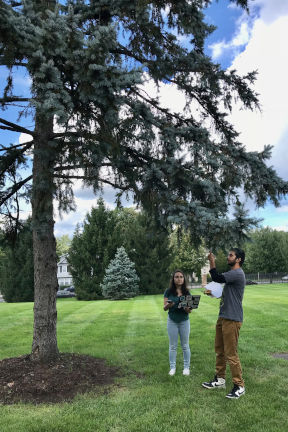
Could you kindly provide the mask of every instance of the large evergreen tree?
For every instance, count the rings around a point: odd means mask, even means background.
[[[103,279],[105,270],[111,260],[115,255],[117,248],[116,244],[112,249],[107,246],[111,243],[110,238],[115,226],[114,217],[114,213],[105,207],[103,199],[99,199],[97,207],[92,209],[85,219],[82,230],[78,227],[75,232],[71,245],[68,259],[70,266],[76,293],[78,299],[83,299],[90,300],[102,297],[102,291],[100,285]]]
[[[140,278],[139,289],[142,294],[154,294],[163,292],[167,286],[170,277],[169,268],[172,258],[172,252],[171,250],[168,231],[158,226],[154,218],[150,216],[147,212],[143,211],[135,214],[134,230],[129,228],[125,232],[126,241],[123,242],[129,255],[135,264],[136,271]]]
[[[0,210],[17,226],[20,205],[19,198],[26,197],[32,203],[35,292],[32,358],[46,361],[58,355],[56,332],[57,315],[55,294],[57,289],[56,247],[53,229],[53,198],[57,199],[61,211],[67,211],[73,207],[73,179],[81,179],[96,190],[108,183],[123,193],[132,192],[136,202],[141,202],[145,209],[154,213],[161,224],[175,223],[190,227],[195,244],[202,239],[212,240],[215,233],[224,243],[235,229],[234,221],[227,218],[228,206],[237,196],[239,186],[261,206],[269,197],[276,204],[282,194],[287,192],[287,186],[266,163],[271,153],[270,146],[260,153],[246,151],[226,116],[236,97],[245,108],[252,109],[258,105],[257,97],[250,88],[255,79],[255,72],[241,77],[233,70],[224,71],[204,53],[204,41],[214,28],[205,23],[202,9],[209,4],[210,0],[185,1],[142,0],[134,2],[123,0],[64,1],[50,0],[0,0],[0,63],[8,68],[7,84],[0,100],[2,107],[18,111],[21,121],[0,118],[0,128],[9,132],[27,133],[32,139],[18,145],[6,145],[1,147],[0,180]],[[158,85],[163,82],[176,86],[187,98],[187,110],[180,114],[162,107],[157,98],[147,95],[142,85],[148,78]],[[14,72],[23,68],[31,79],[31,92],[27,98],[13,92]],[[26,175],[22,165],[33,163],[33,171]],[[188,47],[183,46],[179,36],[188,36],[190,43]],[[210,135],[207,125],[211,121],[217,137]],[[247,8],[248,0],[235,0],[237,4]],[[197,105],[197,116],[188,108]],[[25,115],[31,115],[30,120],[24,123]]]
[[[71,270],[76,289],[77,298],[88,300],[99,298],[102,294],[100,287],[104,274],[105,269],[110,261],[115,255],[117,249],[123,246],[134,263],[140,279],[139,290],[142,294],[163,292],[169,278],[169,267],[172,258],[169,242],[169,233],[157,225],[153,219],[147,213],[136,211],[131,208],[123,208],[112,210],[106,209],[101,199],[97,208],[92,210],[83,223],[83,229],[77,228],[73,238],[68,259],[71,265]]]
[[[33,301],[34,299],[33,257],[33,248],[32,233],[31,220],[29,220],[20,227],[16,237],[11,241],[6,241],[4,236],[3,241],[2,255],[0,258],[0,290],[6,302],[18,302]]]

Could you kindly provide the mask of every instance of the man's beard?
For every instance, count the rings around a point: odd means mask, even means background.
[[[235,258],[234,262],[229,262],[228,260],[228,265],[232,267],[233,266],[236,264],[236,260]]]

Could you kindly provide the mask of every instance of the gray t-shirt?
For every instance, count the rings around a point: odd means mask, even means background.
[[[240,267],[239,269],[231,270],[227,272],[223,273],[223,275],[226,281],[221,298],[220,305],[219,317],[241,322],[243,321],[243,312],[242,303],[244,292],[244,288],[246,283],[244,271]]]

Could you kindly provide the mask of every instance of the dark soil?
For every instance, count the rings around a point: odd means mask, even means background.
[[[276,358],[282,358],[288,360],[288,353],[273,353],[272,356]]]
[[[31,361],[29,355],[14,358],[10,358],[0,361],[0,403],[7,404],[12,404],[20,401],[34,403],[54,403],[70,400],[74,398],[76,394],[81,394],[92,391],[100,394],[107,393],[114,382],[115,378],[122,375],[119,368],[108,365],[105,359],[97,358],[86,355],[62,353],[56,361],[46,364]]]

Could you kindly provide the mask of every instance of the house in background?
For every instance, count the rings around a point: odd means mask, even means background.
[[[73,281],[72,276],[70,273],[69,266],[66,255],[62,255],[60,258],[59,262],[57,264],[57,277],[59,286],[69,286],[73,285]]]

